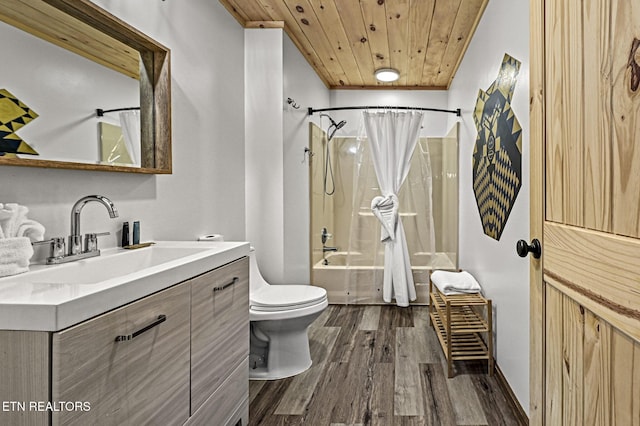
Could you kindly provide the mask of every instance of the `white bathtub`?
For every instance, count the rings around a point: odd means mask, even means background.
[[[328,295],[329,303],[336,304],[383,304],[382,292],[383,280],[383,266],[372,266],[372,260],[359,253],[338,252],[326,253],[326,266],[324,259],[316,263],[312,269],[312,284],[326,289]],[[455,269],[455,263],[447,253],[437,253],[433,255],[429,253],[416,253],[410,256],[417,297],[413,304],[428,304],[428,293],[429,271],[433,269]],[[382,254],[378,260],[379,264],[383,262]]]

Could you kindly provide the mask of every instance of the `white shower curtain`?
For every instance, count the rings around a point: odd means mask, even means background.
[[[398,193],[409,172],[411,158],[417,143],[423,117],[422,112],[412,111],[405,112],[393,111],[364,112],[364,125],[379,186],[382,195],[374,198],[371,204],[372,211],[382,224],[381,239],[385,246],[383,289],[383,300],[389,304],[394,298],[398,306],[404,307],[409,306],[409,302],[417,299],[404,229],[398,211]]]
[[[124,111],[119,113],[120,124],[127,149],[134,165],[141,166],[141,138],[140,115],[138,111],[135,110],[131,111]]]

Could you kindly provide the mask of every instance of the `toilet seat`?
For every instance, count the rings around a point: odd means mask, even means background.
[[[277,312],[294,310],[312,306],[319,304],[326,300],[327,296],[325,289],[319,287],[308,285],[270,285],[260,289],[250,296],[250,309],[254,311],[265,312]]]

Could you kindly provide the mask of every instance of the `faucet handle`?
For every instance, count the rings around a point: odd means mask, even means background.
[[[103,236],[110,235],[110,232],[102,232],[100,233],[89,233],[85,234],[85,253],[98,251],[98,242],[97,237],[99,236]]]
[[[32,245],[50,244],[50,251],[49,258],[60,258],[64,257],[65,253],[65,241],[64,237],[54,237],[47,240],[32,242]]]

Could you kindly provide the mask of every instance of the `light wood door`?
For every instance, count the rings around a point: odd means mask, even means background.
[[[531,261],[531,425],[640,425],[640,87],[640,2],[624,0],[531,0],[531,237],[542,240],[542,259]]]
[[[53,425],[144,425],[148,424],[181,425],[189,418],[189,306],[190,287],[187,282],[158,293],[60,332],[52,334],[52,400],[89,403],[72,410],[53,411]]]

